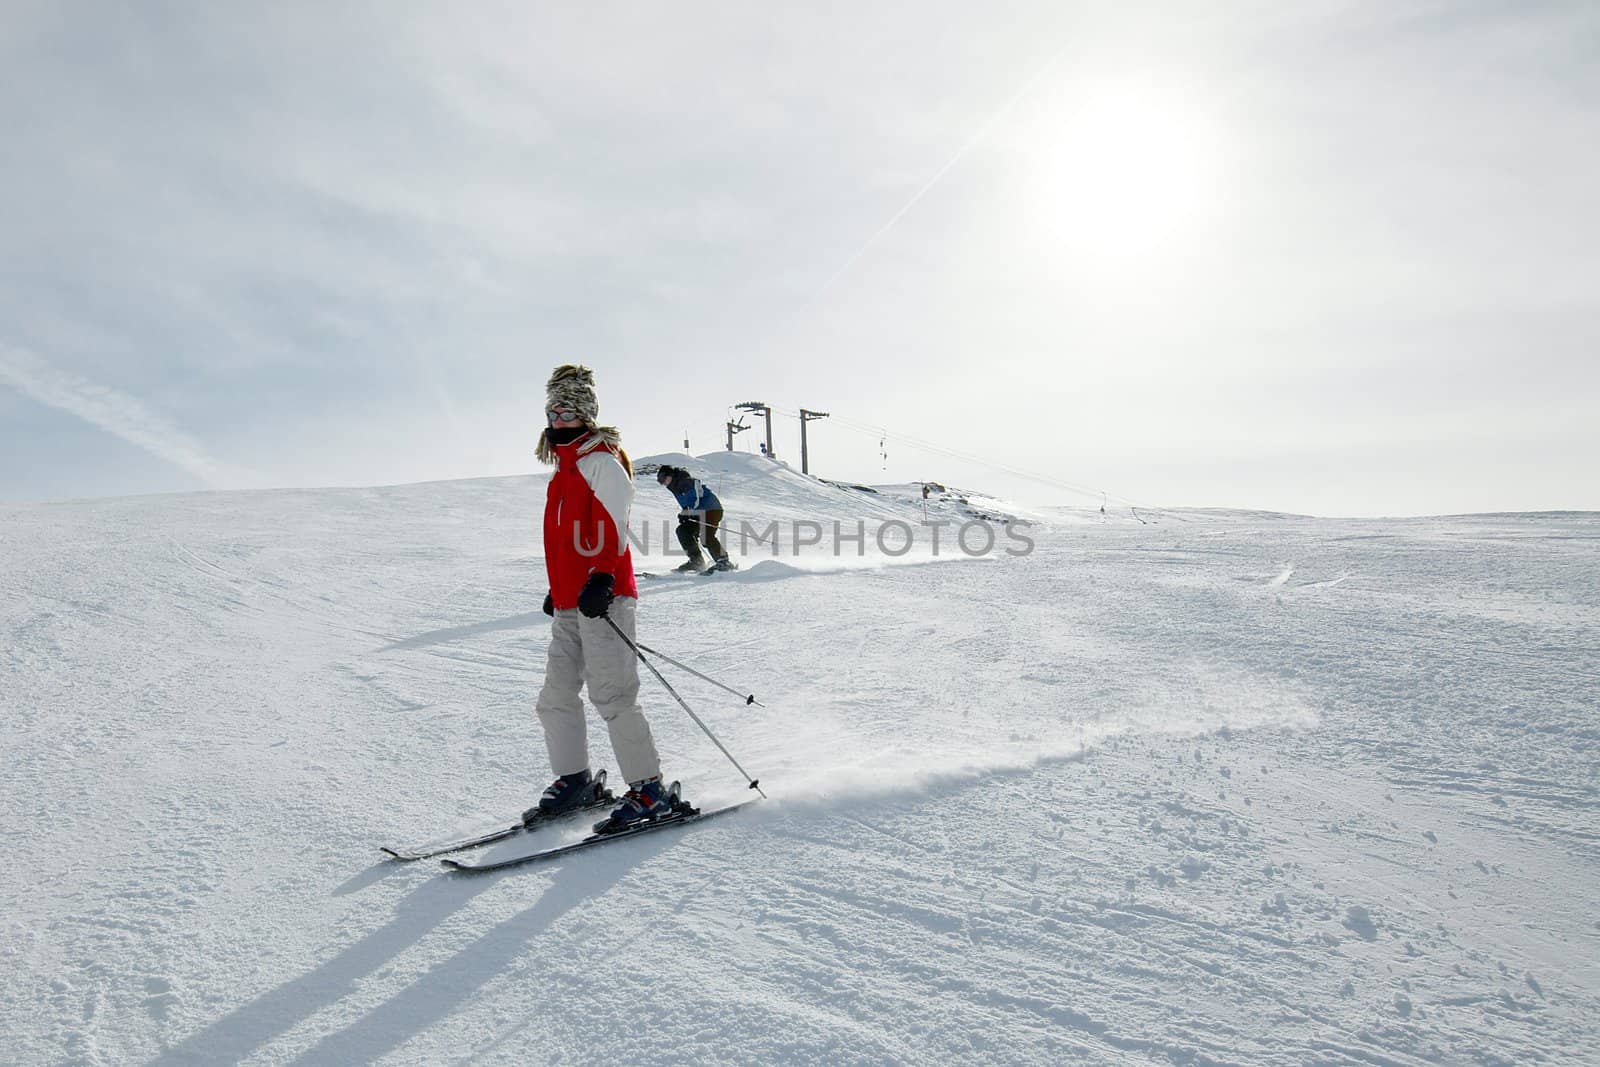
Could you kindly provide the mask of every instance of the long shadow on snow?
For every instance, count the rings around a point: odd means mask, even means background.
[[[484,622],[434,630],[393,642],[378,649],[378,653],[416,649],[506,630],[529,629],[550,622],[541,610]],[[738,571],[701,579],[693,576],[666,582],[649,579],[640,579],[640,586],[654,589],[653,595],[665,591],[673,585],[689,585],[698,580],[721,583],[751,583],[780,580],[820,573],[837,573],[832,571],[815,572],[803,570],[776,561],[764,560],[748,571]]]
[[[801,566],[774,558],[757,559],[752,563],[745,559],[738,570],[700,575],[683,575],[675,573],[655,573],[653,578],[641,578],[638,582],[641,592],[661,593],[671,589],[692,588],[698,585],[754,584],[806,577],[829,577],[858,574],[880,574],[907,568],[930,566],[943,563],[975,563],[992,562],[992,556],[950,555],[908,557],[834,557],[838,562],[829,563],[816,557],[804,557],[809,566]]]
[[[985,557],[949,557],[903,560],[805,569],[774,559],[762,559],[741,570],[709,576],[678,576],[639,580],[640,591],[652,598],[676,588],[691,588],[701,582],[719,585],[732,584],[753,584],[797,578],[871,573],[906,567],[924,566],[947,561],[985,562]],[[378,653],[416,649],[500,631],[532,628],[549,621],[541,610],[484,622],[440,629],[392,642],[378,649]]]
[[[384,652],[413,649],[467,638],[482,634],[506,630],[529,628],[542,622],[548,622],[548,617],[538,610],[483,623],[471,624],[432,631],[391,643],[378,650]]]
[[[491,929],[358,1020],[322,1040],[293,1061],[300,1064],[368,1062],[386,1054],[453,1013],[481,987],[508,968],[539,934],[576,906],[596,900],[630,872],[683,840],[681,831],[636,841],[632,847],[574,857],[561,865],[538,903]],[[403,900],[392,920],[305,975],[263,995],[193,1035],[151,1062],[150,1067],[237,1061],[345,997],[363,977],[382,968],[481,893],[506,879],[527,878],[528,872],[431,878]],[[868,803],[885,815],[905,808],[903,789],[852,784],[795,797],[751,815],[763,822],[789,822],[776,833],[804,839],[814,828],[805,824],[843,815],[860,822]],[[1048,766],[1079,762],[1084,751],[1043,752],[1013,760],[922,769],[917,789],[922,799],[955,799],[962,793],[994,779],[1025,778]]]
[[[358,872],[332,891],[333,896],[343,896],[362,891],[371,885],[399,874],[405,869],[405,863],[386,858],[373,863],[367,870]]]
[[[633,868],[661,854],[682,838],[676,830],[659,840],[646,839],[621,852],[599,852],[565,861],[536,905],[493,927],[476,940],[459,948],[448,960],[431,966],[424,976],[358,1020],[328,1036],[292,1062],[302,1064],[372,1062],[454,1013],[490,980],[505,972],[542,932],[579,904],[594,904],[605,891],[620,882]],[[461,875],[460,879],[496,881],[519,876],[512,871],[497,875]]]
[[[646,839],[629,848],[572,858],[560,866],[547,890],[533,906],[494,927],[444,961],[430,967],[424,977],[350,1025],[330,1035],[295,1060],[299,1063],[365,1063],[400,1045],[453,1012],[481,986],[506,969],[536,936],[578,904],[592,901],[636,868],[673,846],[682,834],[669,832],[659,840]],[[393,918],[301,977],[288,981],[195,1033],[151,1061],[149,1067],[238,1062],[356,990],[361,980],[386,966],[485,891],[519,872],[502,875],[442,876],[426,880],[399,903]]]

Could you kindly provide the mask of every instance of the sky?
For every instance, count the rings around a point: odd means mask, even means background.
[[[798,465],[800,407],[831,414],[808,426],[812,472],[856,482],[944,481],[1040,504],[1234,507],[1345,516],[1600,508],[1600,285],[1600,6],[1581,3],[869,3],[845,5],[416,3],[108,4],[6,0],[0,44],[0,501],[27,501],[211,489],[377,484],[529,473],[551,367],[579,361],[596,369],[602,413],[633,454],[722,448],[732,404],[770,403],[777,455]]]

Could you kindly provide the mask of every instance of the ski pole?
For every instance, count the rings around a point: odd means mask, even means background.
[[[747,705],[766,707],[751,694],[745,694],[734,688],[716,680],[681,662],[638,642],[635,647],[638,651],[651,654],[660,658],[701,679],[743,699]]]
[[[759,544],[766,544],[771,545],[776,549],[777,532],[775,530],[772,538],[766,538],[755,532],[750,526],[747,520],[741,520],[738,535],[741,538],[741,547],[747,539],[754,539]],[[721,532],[727,532],[727,528],[723,527]]]
[[[752,778],[743,768],[731,753],[681,697],[660,672],[644,655],[637,644],[627,636],[610,616],[605,615],[606,621],[623,641],[634,651],[636,655],[649,669],[697,725],[715,744],[748,782],[749,788],[754,789],[765,799],[767,795],[760,789],[758,780]]]

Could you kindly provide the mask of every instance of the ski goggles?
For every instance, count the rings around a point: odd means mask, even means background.
[[[558,422],[577,422],[582,418],[576,410],[568,408],[560,408],[547,410],[547,418],[551,426]]]

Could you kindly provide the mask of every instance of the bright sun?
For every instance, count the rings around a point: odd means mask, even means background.
[[[1103,84],[1080,89],[1061,99],[1039,141],[1047,146],[1039,178],[1046,186],[1034,205],[1056,218],[1049,237],[1085,266],[1132,265],[1180,248],[1216,209],[1218,156],[1214,129],[1198,107],[1176,92],[1139,85]]]

